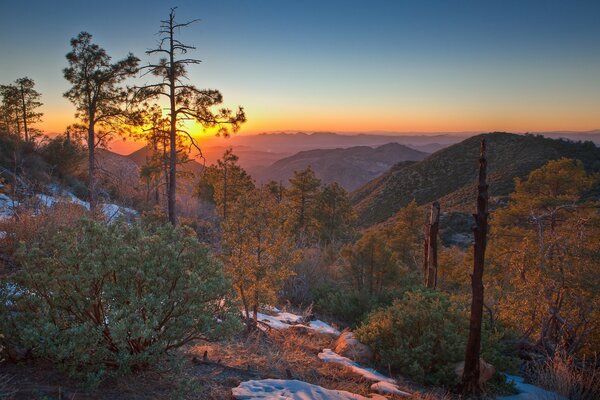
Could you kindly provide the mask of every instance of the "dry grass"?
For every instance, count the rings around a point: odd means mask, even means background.
[[[199,345],[189,348],[189,354],[201,359],[206,351],[210,361],[217,362],[224,366],[231,367],[244,371],[248,371],[248,375],[256,375],[245,377],[241,374],[227,374],[225,369],[217,369],[211,374],[205,374],[204,370],[199,371],[205,376],[199,376],[204,382],[207,398],[220,399],[230,395],[230,389],[238,385],[242,380],[271,378],[284,379],[296,379],[331,389],[343,390],[367,396],[372,383],[356,375],[346,368],[335,364],[322,362],[316,355],[324,348],[331,348],[334,344],[335,339],[327,335],[290,329],[284,332],[272,331],[267,335],[256,331],[230,342]]]
[[[600,399],[600,371],[597,367],[596,361],[587,363],[585,362],[577,363],[571,356],[557,352],[552,358],[545,361],[537,363],[532,366],[532,373],[535,384],[557,393],[571,400],[596,400]]]

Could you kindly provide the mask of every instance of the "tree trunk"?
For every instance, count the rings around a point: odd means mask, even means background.
[[[87,140],[88,148],[88,193],[90,208],[91,213],[95,212],[97,204],[96,187],[96,182],[95,149],[95,131],[94,122],[90,122],[88,128],[88,136]],[[94,121],[91,118],[90,121]]]
[[[439,228],[440,206],[438,202],[434,202],[431,207],[430,218],[426,231],[427,234],[425,258],[426,256],[425,285],[428,288],[435,289],[437,285],[437,269],[438,265],[437,260],[437,239]]]
[[[480,372],[480,352],[484,294],[483,277],[488,225],[488,187],[486,179],[487,167],[485,139],[482,139],[480,151],[477,206],[477,213],[473,215],[475,221],[474,232],[474,259],[473,272],[471,276],[472,286],[472,298],[469,335],[465,355],[465,362],[462,380],[462,391],[464,395],[478,397],[483,393],[479,384]]]
[[[176,146],[177,132],[177,118],[175,85],[176,87],[174,57],[174,40],[173,17],[171,15],[169,39],[170,45],[169,51],[170,61],[169,81],[170,117],[170,134],[169,139],[170,143],[169,166],[168,204],[168,217],[171,224],[177,225],[176,204],[176,186],[177,150]]]
[[[20,93],[21,93],[22,107],[22,114],[24,130],[24,138],[25,142],[28,142],[29,140],[27,121],[27,111],[25,97],[23,85],[21,82]]]

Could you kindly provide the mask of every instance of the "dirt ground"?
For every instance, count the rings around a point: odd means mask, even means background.
[[[90,390],[83,389],[80,383],[57,371],[52,365],[38,360],[14,364],[0,363],[0,374],[7,382],[3,386],[16,391],[12,397],[16,400],[96,400],[199,399],[216,400],[231,399],[231,388],[238,386],[240,382],[253,379],[296,379],[319,385],[329,389],[340,389],[359,394],[368,395],[371,383],[352,373],[346,368],[319,360],[317,354],[324,348],[334,348],[334,337],[313,332],[289,329],[283,332],[273,330],[268,335],[259,331],[243,334],[229,341],[213,343],[200,342],[181,350],[183,364],[176,370],[168,372],[147,371],[122,378],[105,381],[98,389]],[[416,388],[398,377],[401,389],[413,393]],[[0,399],[2,387],[0,382]]]

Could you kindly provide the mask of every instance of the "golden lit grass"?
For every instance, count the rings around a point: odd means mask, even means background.
[[[316,356],[322,349],[334,347],[335,339],[327,335],[290,329],[283,332],[273,330],[267,335],[260,332],[253,332],[228,342],[195,345],[189,349],[189,354],[201,360],[206,350],[210,362],[220,361],[221,365],[249,372],[247,377],[242,373],[227,373],[226,368],[215,367],[214,373],[205,374],[204,370],[196,375],[205,385],[206,395],[216,399],[229,393],[231,388],[246,380],[274,378],[279,379],[296,379],[331,389],[343,390],[367,396],[370,392],[369,388],[372,383],[353,373],[345,367],[330,363],[323,362]]]
[[[566,398],[574,400],[595,400],[600,399],[600,369],[597,368],[597,360],[588,363],[578,362],[568,355],[558,353],[553,357],[545,361],[536,363],[532,369],[535,384],[557,393]]]

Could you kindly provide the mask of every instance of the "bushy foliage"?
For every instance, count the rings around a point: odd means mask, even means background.
[[[463,361],[468,330],[468,297],[450,296],[442,292],[419,288],[408,290],[394,301],[391,306],[373,312],[355,332],[359,340],[371,346],[375,352],[378,360],[383,366],[394,368],[417,382],[430,385],[452,387],[458,383],[458,378],[454,371],[455,363]],[[482,358],[493,365],[498,371],[516,372],[517,362],[514,346],[514,340],[509,331],[496,321],[484,320],[481,349]],[[500,376],[489,389],[494,390],[494,385],[505,391],[504,378]]]
[[[263,305],[274,304],[277,299],[277,294],[286,279],[292,275],[292,266],[299,261],[299,254],[293,245],[292,238],[287,236],[284,229],[286,214],[281,204],[277,204],[269,192],[259,189],[254,189],[241,198],[232,210],[229,219],[223,226],[223,242],[225,249],[223,256],[228,274],[232,277],[233,284],[243,304],[246,316],[249,317],[249,311],[252,311],[256,320],[258,308]]]
[[[449,386],[457,383],[457,378],[453,371],[453,363],[460,361],[464,356],[464,349],[466,337],[466,320],[464,312],[445,295],[434,291],[417,290],[406,293],[403,298],[395,301],[390,307],[376,311],[370,315],[365,323],[355,331],[359,339],[373,348],[379,361],[382,365],[387,365],[398,370],[403,374],[420,383]]]
[[[335,319],[350,326],[355,326],[362,322],[373,310],[382,307],[386,307],[392,304],[393,300],[402,296],[402,292],[408,290],[403,288],[396,290],[384,292],[378,295],[370,295],[365,291],[360,292],[353,289],[340,286],[339,283],[330,282],[313,288],[312,295],[314,302],[315,311]]]
[[[569,159],[554,160],[530,173],[526,180],[517,180],[515,193],[511,194],[508,206],[493,213],[490,246],[489,271],[494,280],[490,293],[496,292],[495,299],[500,320],[522,333],[524,338],[532,340],[551,352],[557,347],[563,347],[572,353],[594,354],[600,340],[600,331],[597,324],[599,305],[600,281],[597,271],[600,249],[600,221],[597,202],[585,201],[585,193],[597,183],[597,177],[587,174],[581,161]]]
[[[76,141],[73,141],[69,138],[65,136],[57,136],[46,141],[41,147],[40,152],[53,171],[59,177],[64,179],[74,175],[78,168],[85,158],[85,147]]]
[[[19,317],[15,320],[21,341],[32,349],[35,355],[46,357],[63,366],[73,373],[85,373],[93,383],[110,375],[124,373],[154,364],[170,351],[196,339],[217,339],[233,331],[238,323],[230,303],[230,287],[222,272],[222,268],[198,242],[188,230],[165,225],[138,223],[128,225],[119,222],[108,225],[82,218],[73,225],[54,231],[45,230],[21,248],[17,258],[23,268],[15,279],[16,288],[9,300]]]

